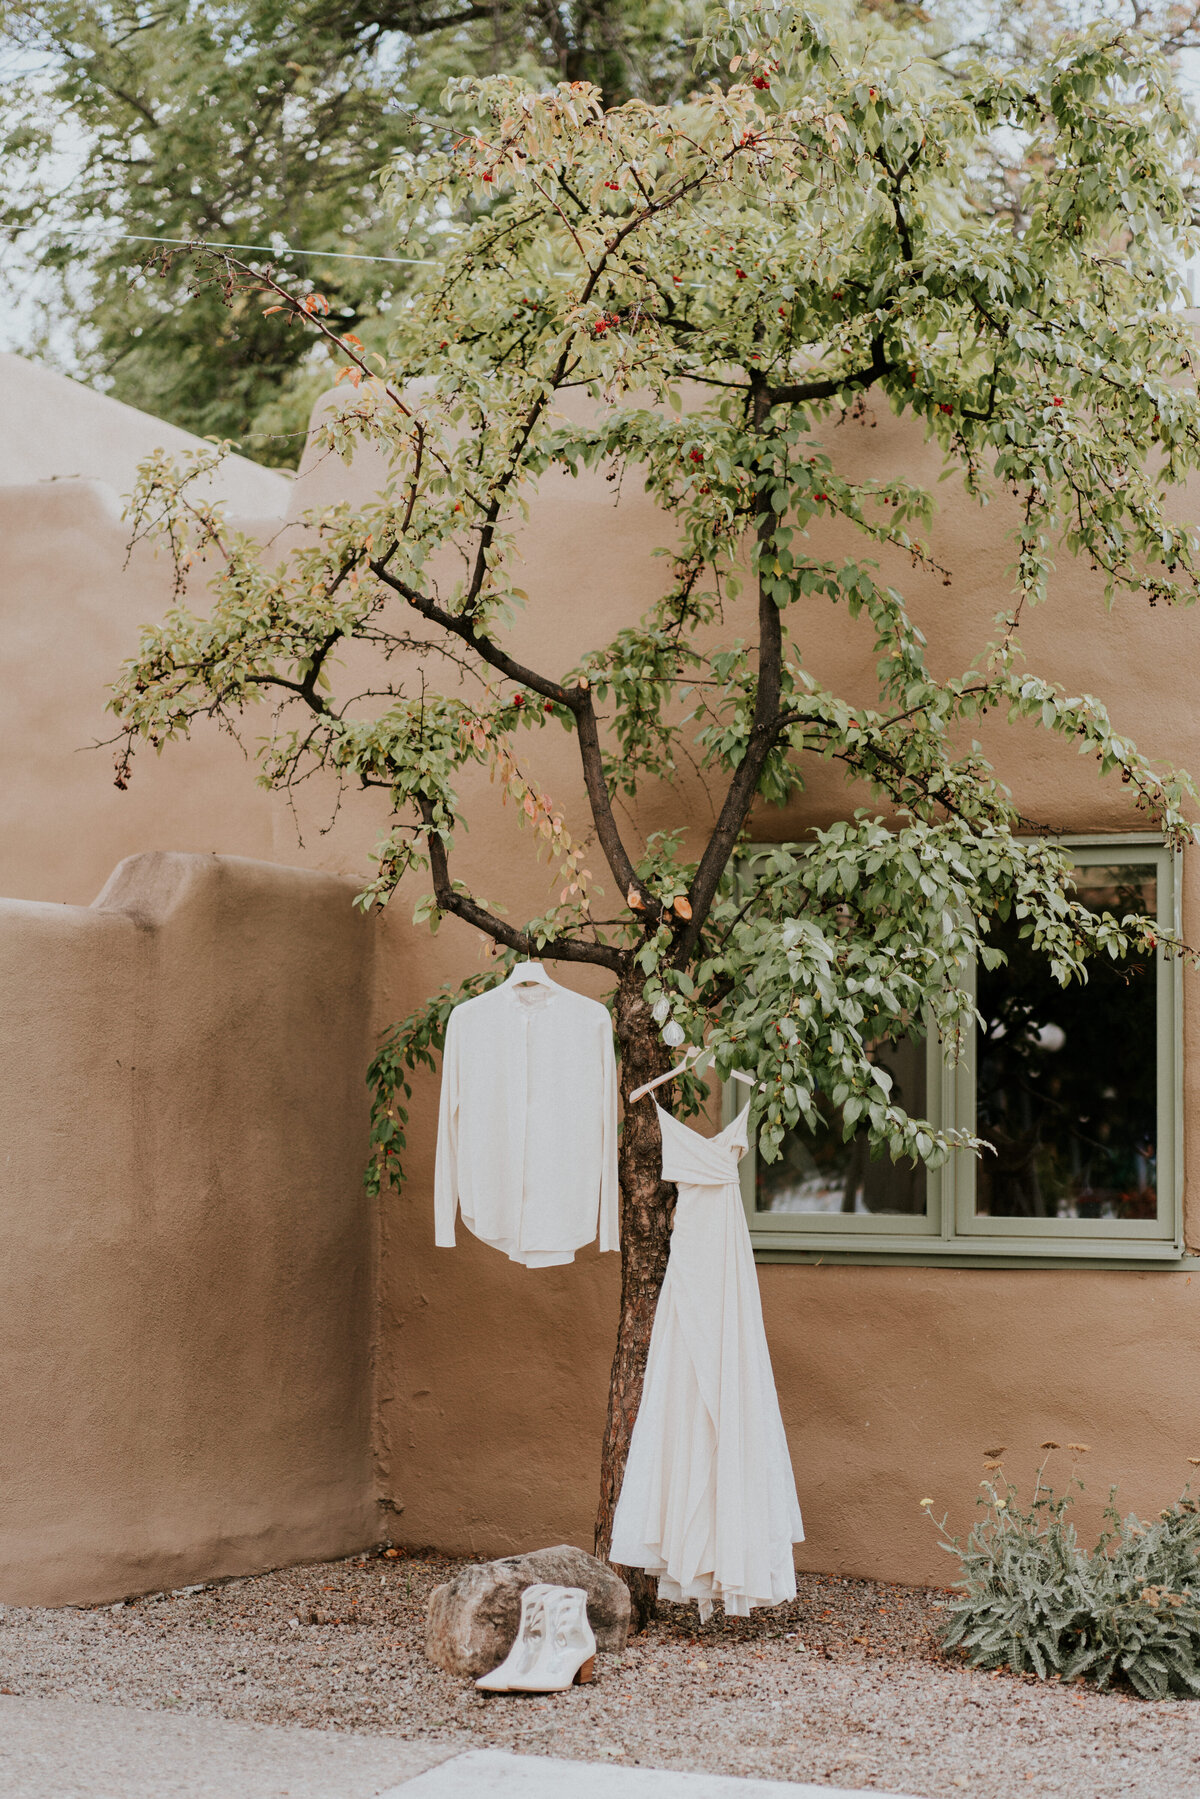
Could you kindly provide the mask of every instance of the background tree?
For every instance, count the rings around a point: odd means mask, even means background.
[[[767,1159],[824,1095],[881,1154],[938,1162],[959,1141],[894,1103],[873,1046],[931,1020],[953,1050],[973,1011],[966,984],[973,957],[995,967],[992,921],[1012,917],[1061,981],[1084,976],[1089,955],[1154,945],[1153,920],[1091,915],[1072,896],[1067,853],[1036,839],[970,732],[985,712],[1033,722],[1118,772],[1149,825],[1190,842],[1185,777],[1156,770],[1111,723],[1099,699],[1068,693],[1022,663],[1022,611],[1045,598],[1060,543],[1152,606],[1195,599],[1197,534],[1165,510],[1171,486],[1200,460],[1192,335],[1176,312],[1186,121],[1160,61],[1138,35],[1097,28],[1039,62],[946,73],[930,60],[896,58],[888,32],[785,8],[724,14],[706,50],[733,78],[682,104],[611,108],[585,83],[544,92],[508,76],[454,86],[468,123],[450,151],[399,163],[391,185],[399,246],[439,263],[411,295],[386,360],[339,331],[321,297],[224,259],[227,288],[306,323],[338,350],[354,390],[320,435],[337,452],[370,442],[391,457],[390,487],[367,505],[324,510],[288,563],[230,532],[218,512],[192,497],[193,467],[147,466],[134,502],[138,532],[166,534],[181,569],[202,552],[217,564],[207,618],[180,607],[146,637],[116,689],[123,784],[139,739],[159,748],[204,716],[229,724],[265,705],[260,779],[279,788],[318,769],[386,796],[393,817],[361,904],[384,907],[414,874],[431,881],[417,917],[462,920],[510,956],[537,955],[607,971],[621,1060],[622,1295],[596,1541],[605,1551],[668,1249],[673,1191],[662,1184],[655,1111],[629,1091],[670,1065],[659,1026],[665,1003],[692,1043],[759,1078],[753,1124]],[[899,592],[878,579],[871,553],[891,546],[943,581],[922,541],[933,499],[905,479],[859,484],[840,472],[823,432],[866,392],[926,428],[973,495],[1017,495],[1014,589],[976,661],[940,679]],[[546,470],[607,465],[643,485],[662,510],[662,597],[567,669],[530,665],[512,646],[522,594],[517,542]],[[513,924],[454,877],[463,776],[487,767],[552,866],[554,898],[540,917]],[[397,1177],[410,1069],[434,1057],[451,1003],[499,976],[493,967],[394,1027],[375,1064],[375,1180]],[[814,758],[837,761],[874,806],[761,857],[748,844],[755,807],[798,800]],[[792,619],[842,604],[874,629],[878,696],[865,706],[821,685]],[[999,129],[1025,134],[1033,152],[1021,231],[971,200],[981,146]],[[637,799],[676,778],[689,757],[713,797],[716,823],[705,838],[633,835]],[[565,818],[536,774],[541,732],[562,728],[577,745],[589,815]],[[857,532],[864,554],[831,562],[807,529],[834,517]],[[591,423],[565,423],[555,397],[573,388],[598,402]],[[350,648],[376,665],[356,686],[341,661]],[[606,864],[603,904],[587,862]]]
[[[396,254],[377,174],[399,146],[418,151],[449,142],[441,92],[450,76],[507,72],[545,80],[592,80],[611,106],[633,97],[664,103],[729,72],[709,59],[693,62],[703,0],[84,0],[0,0],[0,228],[21,245],[3,258],[9,296],[24,323],[9,341],[200,435],[235,436],[257,460],[294,466],[312,402],[330,372],[320,345],[274,325],[242,294],[223,305],[220,289],[195,284],[178,264],[167,281],[144,272],[152,248],[113,236],[198,238],[327,252],[288,265],[328,296],[332,316],[375,348],[385,344],[389,319],[413,272],[404,264],[345,259]],[[1118,11],[1175,54],[1200,44],[1196,6],[1163,0],[969,0],[859,0],[864,15],[907,26],[908,44],[959,68],[966,52],[1002,45],[1011,55],[1044,49],[1061,28]],[[1019,210],[1025,146],[1008,139],[994,147],[990,201],[1001,210]]]
[[[129,402],[202,434],[246,436],[245,451],[263,461],[295,465],[312,401],[330,373],[318,346],[263,320],[259,307],[190,281],[183,266],[167,282],[144,273],[152,247],[112,235],[214,239],[252,245],[291,245],[337,253],[291,263],[321,286],[343,328],[367,334],[408,282],[406,265],[344,259],[396,253],[377,177],[400,145],[416,150],[444,140],[448,124],[439,99],[449,76],[509,69],[535,77],[593,80],[616,103],[634,94],[662,100],[684,89],[703,7],[691,0],[279,0],[0,0],[0,156],[7,171],[0,224],[25,233],[44,297],[41,348],[70,345],[73,367]],[[11,279],[27,286],[30,271],[22,258]]]

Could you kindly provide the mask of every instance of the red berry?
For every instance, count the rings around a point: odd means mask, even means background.
[[[544,702],[544,712],[549,713],[553,711],[553,701],[548,698]]]
[[[491,183],[494,179],[492,172],[484,172],[481,179],[486,183]]]
[[[1053,406],[1058,408],[1062,407],[1064,403],[1062,398],[1056,396],[1053,400]]]
[[[760,74],[753,77],[752,85],[759,90],[769,90],[770,86],[770,80],[765,76]]]
[[[704,459],[702,451],[694,448],[690,452],[690,458],[693,463],[701,463]]]
[[[525,702],[525,697],[523,693],[519,692],[514,696],[513,702],[514,706],[518,708],[522,707]]]
[[[825,492],[820,492],[815,495],[815,499],[819,502],[824,502],[828,498]]]
[[[735,273],[737,279],[742,280],[747,279],[745,272],[740,268],[736,268]]]
[[[953,411],[953,405],[944,402],[939,404],[939,411],[944,414],[951,414]]]

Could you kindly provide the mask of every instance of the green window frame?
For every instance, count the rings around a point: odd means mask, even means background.
[[[1183,1149],[1181,964],[1158,951],[1155,956],[1157,1115],[1156,1216],[1148,1218],[1104,1219],[1041,1217],[994,1217],[975,1214],[977,1160],[969,1151],[956,1151],[942,1168],[927,1170],[927,1207],[924,1215],[759,1212],[756,1207],[757,1157],[754,1142],[741,1163],[741,1185],[756,1259],[764,1261],[859,1261],[958,1266],[1070,1267],[1180,1267],[1185,1260],[1182,1230]],[[1129,863],[1155,866],[1158,922],[1165,928],[1180,930],[1180,857],[1155,837],[1138,834],[1057,837],[1080,867]],[[976,1109],[976,1047],[973,1029],[965,1053],[952,1068],[932,1032],[925,1043],[928,1115],[937,1127],[974,1129]],[[724,1120],[730,1120],[745,1102],[745,1087],[730,1081],[723,1092]]]

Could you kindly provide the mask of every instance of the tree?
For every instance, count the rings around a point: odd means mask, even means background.
[[[443,142],[449,125],[439,97],[450,76],[504,72],[597,83],[610,106],[635,97],[663,103],[728,72],[693,55],[705,8],[696,0],[324,0],[0,0],[0,227],[17,235],[23,251],[5,257],[8,289],[28,321],[26,344],[126,401],[202,435],[236,436],[244,452],[270,464],[294,465],[312,401],[328,379],[328,360],[310,340],[274,329],[242,295],[223,305],[220,289],[195,284],[177,262],[168,281],[146,272],[154,252],[141,238],[195,238],[319,251],[288,263],[329,297],[333,317],[380,348],[412,274],[405,264],[369,260],[395,252],[377,176],[399,146],[419,150]],[[865,15],[885,15],[953,71],[980,46],[1046,47],[1062,27],[1113,10],[1111,0],[944,0],[931,14],[913,0],[858,0]],[[1195,6],[1129,0],[1129,18],[1174,54],[1200,42]],[[990,199],[1002,211],[1020,203],[1021,146],[998,145]]]
[[[25,233],[53,321],[50,342],[72,341],[76,367],[123,399],[202,434],[246,436],[245,451],[263,461],[294,465],[312,401],[329,379],[328,363],[299,334],[279,332],[239,295],[226,306],[219,288],[193,285],[179,264],[168,282],[145,274],[152,246],[111,236],[202,238],[334,252],[298,263],[321,286],[343,328],[359,331],[386,314],[410,271],[385,259],[394,249],[376,178],[398,147],[436,144],[448,129],[439,96],[449,76],[508,69],[597,81],[611,100],[667,97],[686,83],[700,11],[694,0],[576,0],[562,6],[539,0],[299,0],[162,0],[0,0],[1,155],[9,171],[0,222]]]
[[[1047,596],[1059,545],[1102,570],[1108,593],[1185,604],[1197,595],[1197,534],[1168,515],[1170,487],[1200,460],[1193,340],[1175,305],[1187,126],[1163,64],[1138,35],[1097,27],[1035,63],[944,73],[934,62],[896,58],[888,31],[798,10],[732,8],[705,47],[735,78],[681,104],[607,109],[587,83],[541,91],[509,76],[455,84],[464,134],[450,150],[399,165],[391,183],[399,244],[439,263],[411,297],[387,360],[339,331],[320,296],[225,258],[222,278],[334,344],[355,391],[320,436],[336,452],[370,441],[391,456],[390,488],[365,506],[330,508],[283,567],[192,495],[191,470],[148,464],[133,505],[137,531],[165,533],[181,569],[201,553],[217,561],[209,617],[179,607],[145,638],[116,688],[122,784],[139,739],[159,748],[205,716],[233,726],[256,703],[271,707],[259,778],[279,788],[318,769],[387,795],[393,820],[360,903],[380,908],[419,870],[431,881],[417,916],[466,922],[510,957],[535,955],[607,970],[621,1063],[622,1292],[596,1538],[605,1551],[667,1254],[673,1193],[661,1183],[654,1108],[627,1095],[670,1064],[659,1025],[668,1008],[689,1042],[762,1082],[752,1121],[768,1159],[824,1098],[882,1154],[936,1163],[962,1142],[895,1104],[874,1048],[898,1032],[937,1028],[952,1051],[972,1013],[966,971],[1002,960],[992,929],[1010,917],[1061,982],[1085,978],[1089,957],[1154,947],[1153,919],[1092,915],[1073,896],[1066,852],[1035,838],[970,731],[986,712],[1035,723],[1119,773],[1149,824],[1190,842],[1187,778],[1152,767],[1091,696],[1072,694],[1022,664],[1021,616]],[[977,660],[953,678],[935,675],[901,593],[878,580],[870,551],[893,546],[927,569],[932,497],[902,478],[862,486],[843,475],[822,431],[868,391],[924,426],[973,495],[1017,494],[1014,588]],[[567,670],[532,666],[514,654],[519,529],[545,472],[587,464],[642,482],[662,510],[662,598]],[[555,871],[556,897],[543,916],[514,925],[452,872],[462,778],[487,767]],[[390,1033],[375,1063],[374,1181],[397,1176],[411,1068],[431,1062],[453,1000],[500,976],[492,970],[437,995]],[[793,618],[839,604],[871,621],[877,652],[877,703],[853,703],[816,680]],[[756,807],[798,798],[813,758],[837,761],[873,805],[760,857],[748,841]],[[714,796],[716,825],[689,855],[681,832],[634,842],[623,817],[690,758]],[[1022,230],[973,204],[973,182],[990,133],[1023,132],[1032,150]],[[589,805],[582,824],[557,812],[534,772],[540,733],[558,726],[575,738]],[[831,562],[807,531],[833,517],[856,529],[864,554]],[[553,404],[566,388],[604,399],[589,424],[565,424]],[[347,647],[376,658],[367,696],[334,673]],[[593,850],[618,898],[597,906]]]

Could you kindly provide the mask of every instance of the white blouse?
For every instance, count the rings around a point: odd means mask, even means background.
[[[435,1171],[435,1243],[442,1247],[455,1245],[455,1209],[475,1236],[530,1268],[570,1263],[577,1249],[598,1235],[601,1250],[618,1250],[617,1085],[611,1021],[604,1006],[554,983],[502,985],[457,1006],[449,1018],[444,1052]]]

